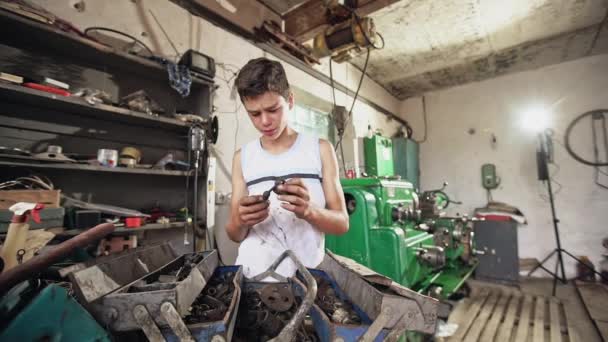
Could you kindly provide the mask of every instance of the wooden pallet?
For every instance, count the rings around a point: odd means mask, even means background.
[[[487,288],[483,288],[475,294],[457,304],[454,310],[449,316],[448,323],[453,323],[458,325],[456,332],[445,341],[451,342],[462,341],[466,342],[487,341],[514,342],[578,342],[574,327],[569,326],[562,301],[553,297],[549,297],[525,294],[515,291]]]
[[[598,283],[591,283],[576,281],[576,287],[588,313],[595,325],[603,340],[604,341],[608,341],[608,286]]]

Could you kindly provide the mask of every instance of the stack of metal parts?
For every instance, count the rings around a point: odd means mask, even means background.
[[[204,289],[191,306],[190,314],[183,319],[188,324],[212,322],[221,320],[227,312],[232,300],[235,290],[234,282],[235,272],[227,272],[222,274],[216,271]]]
[[[340,297],[331,282],[328,280],[326,275],[324,276],[320,274],[314,276],[317,283],[318,289],[317,297],[314,303],[321,308],[326,315],[330,318],[332,322],[339,324],[354,325],[362,323],[359,315],[355,310],[352,303],[347,299]]]
[[[295,294],[301,292],[295,289],[296,284],[292,283],[248,283],[246,286],[243,299],[240,304],[235,339],[237,341],[268,341],[279,335],[286,325],[295,315],[297,309],[301,303],[301,296]],[[295,341],[317,341],[319,340],[311,326],[307,329],[303,321],[297,328],[295,332]]]

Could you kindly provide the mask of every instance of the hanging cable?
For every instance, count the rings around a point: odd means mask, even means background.
[[[351,107],[348,113],[347,119],[345,121],[345,127],[352,116],[352,112],[354,108],[359,92],[361,88],[368,64],[371,50],[368,47],[365,62],[362,70],[361,75],[357,89],[355,93]],[[341,134],[335,148],[336,152],[341,143],[343,138],[343,134]]]
[[[426,100],[424,94],[422,97],[422,107],[424,126],[424,134],[423,139],[422,139],[416,142],[418,143],[422,143],[426,142],[427,138],[428,130],[427,113]]]

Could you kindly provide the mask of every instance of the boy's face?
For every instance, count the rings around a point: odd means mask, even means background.
[[[266,137],[272,140],[278,138],[287,126],[288,112],[293,109],[294,101],[292,92],[287,99],[275,92],[269,91],[258,96],[243,98],[243,103],[254,126],[260,132]]]

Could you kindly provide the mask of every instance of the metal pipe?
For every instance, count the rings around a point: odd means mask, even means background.
[[[75,248],[85,246],[94,241],[101,239],[115,230],[115,226],[110,223],[105,223],[96,226],[58,245],[44,255],[37,256],[29,260],[24,263],[4,272],[0,274],[0,294],[3,294],[15,285],[46,269],[54,263],[60,261],[71,253]]]

